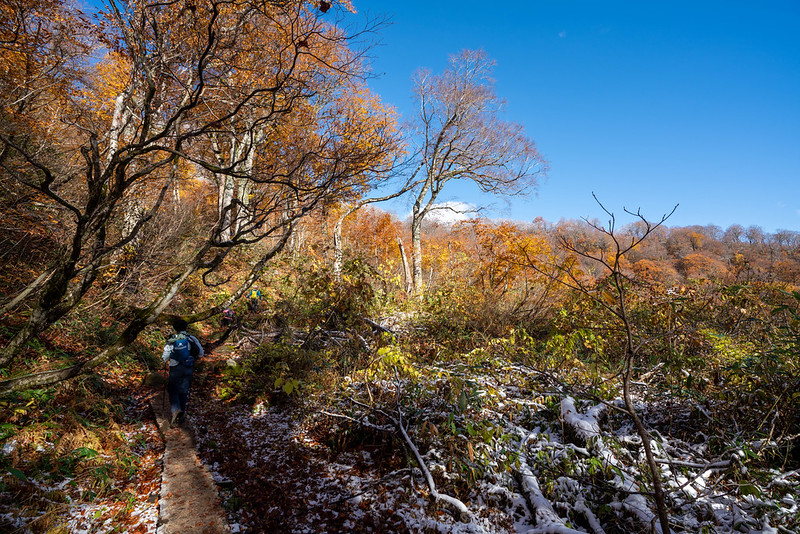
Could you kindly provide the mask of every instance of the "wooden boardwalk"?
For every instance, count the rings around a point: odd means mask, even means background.
[[[168,415],[170,408],[164,406],[164,392],[151,398],[151,406],[165,441],[165,447],[159,505],[159,534],[181,534],[192,533],[215,534],[227,534],[231,532],[226,521],[224,512],[220,504],[216,485],[210,473],[200,461],[197,455],[190,424],[177,428],[170,428]]]

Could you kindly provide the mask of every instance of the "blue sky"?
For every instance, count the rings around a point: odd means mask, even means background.
[[[378,45],[371,50],[373,74],[370,86],[407,119],[412,119],[411,76],[420,66],[441,72],[449,56],[465,48],[483,48],[496,62],[496,92],[508,102],[506,119],[523,124],[552,168],[534,196],[505,200],[481,196],[472,188],[455,185],[441,199],[494,207],[491,216],[529,221],[539,215],[554,223],[562,218],[605,217],[592,198],[593,191],[608,208],[622,216],[622,208],[639,209],[652,220],[680,205],[668,225],[758,225],[770,233],[778,229],[800,230],[800,0],[753,2],[727,1],[662,2],[546,0],[488,2],[439,0],[395,2],[352,0],[359,14],[350,16],[356,22],[366,15],[391,17],[392,24],[377,34]],[[385,206],[402,216],[407,212],[408,202]]]

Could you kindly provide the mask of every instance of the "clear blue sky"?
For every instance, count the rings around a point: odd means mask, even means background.
[[[680,204],[668,225],[758,225],[770,233],[778,229],[800,230],[800,0],[754,2],[705,0],[658,2],[563,0],[498,1],[449,0],[405,1],[352,0],[359,13],[353,20],[368,15],[390,16],[392,24],[378,33],[379,44],[370,52],[375,76],[369,85],[406,118],[412,118],[411,75],[420,66],[441,72],[449,56],[465,48],[483,48],[496,62],[496,92],[508,102],[506,119],[523,124],[551,165],[550,174],[533,197],[512,199],[510,205],[493,197],[481,198],[472,188],[452,187],[442,198],[496,207],[493,216],[529,221],[539,215],[554,223],[562,218],[605,217],[590,195],[593,191],[614,212],[639,208],[652,220]],[[407,203],[386,206],[401,215],[407,213]]]

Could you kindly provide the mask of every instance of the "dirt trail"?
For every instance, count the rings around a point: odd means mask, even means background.
[[[238,532],[243,529],[259,532],[338,533],[403,532],[402,519],[380,503],[385,499],[378,495],[374,467],[363,453],[341,454],[333,461],[327,448],[308,433],[303,424],[303,417],[288,406],[264,408],[254,415],[253,407],[226,403],[216,399],[214,389],[226,360],[232,356],[232,344],[221,344],[209,347],[201,367],[195,375],[189,400],[188,428],[169,428],[168,420],[161,414],[164,402],[161,395],[154,396],[151,402],[166,441],[161,497],[159,534],[207,532],[212,533]],[[220,503],[220,492],[235,510],[227,519]],[[213,468],[220,483],[220,491],[206,465]],[[202,454],[205,464],[198,459],[198,447]]]
[[[333,454],[306,425],[303,411],[292,402],[256,406],[225,402],[216,398],[215,391],[227,358],[233,356],[230,344],[217,348],[210,360],[222,365],[211,366],[194,381],[192,394],[195,400],[202,398],[191,415],[196,429],[198,448],[205,464],[212,467],[216,477],[227,484],[220,487],[223,498],[231,504],[232,511],[228,518],[232,529],[256,532],[337,533],[406,532],[401,517],[383,503],[386,498],[377,483],[381,476],[373,462],[383,446],[372,446],[369,455],[362,450]],[[402,476],[393,476],[399,483]]]
[[[197,533],[212,534],[225,534],[230,533],[219,499],[217,488],[211,475],[198,459],[189,422],[185,428],[170,428],[168,417],[169,407],[164,404],[164,392],[151,398],[152,408],[165,441],[165,447],[159,505],[159,534]]]

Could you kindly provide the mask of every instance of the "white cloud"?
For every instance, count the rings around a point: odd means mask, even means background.
[[[449,201],[441,203],[434,204],[426,216],[425,221],[429,223],[452,224],[475,217],[477,214],[477,208],[475,205],[458,201]]]
[[[560,31],[558,34],[559,37],[561,38],[565,38],[567,34],[567,32],[565,31]]]

